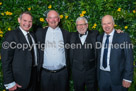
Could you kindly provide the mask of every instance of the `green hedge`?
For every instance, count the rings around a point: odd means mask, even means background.
[[[86,17],[88,19],[89,25],[89,29],[92,30],[98,30],[101,32],[103,31],[101,25],[101,19],[103,15],[109,14],[113,16],[115,20],[116,26],[115,24],[115,28],[117,28],[129,33],[130,36],[133,44],[136,45],[136,30],[135,32],[136,24],[136,1],[134,0],[76,0],[78,1],[70,0],[4,0],[0,1],[0,44],[1,46],[1,42],[5,33],[5,32],[10,31],[14,29],[19,25],[17,21],[17,19],[20,13],[21,13],[24,11],[30,11],[32,14],[34,18],[33,26],[32,28],[33,32],[38,27],[43,27],[47,26],[47,22],[45,20],[46,15],[48,11],[53,9],[58,11],[60,15],[61,19],[61,21],[60,26],[65,29],[71,32],[77,31],[76,30],[75,25],[75,21],[77,17],[82,16]],[[136,89],[136,70],[135,68],[134,75],[134,81],[129,91],[135,91]],[[3,86],[2,81],[1,62],[0,63],[0,91],[4,90]],[[136,46],[134,46],[134,57],[136,63]],[[72,86],[72,82],[71,80],[71,84]]]

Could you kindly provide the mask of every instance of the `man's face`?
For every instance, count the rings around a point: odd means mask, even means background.
[[[58,12],[52,11],[51,10],[48,14],[47,18],[46,19],[47,23],[48,22],[49,27],[53,28],[54,29],[57,27],[60,21],[60,19],[57,13]]]
[[[18,22],[20,23],[20,27],[24,30],[28,32],[29,30],[32,26],[32,17],[28,14],[24,14],[23,13],[22,18],[18,18]]]
[[[76,26],[77,30],[80,34],[83,34],[87,31],[88,25],[84,20],[80,20],[76,22]]]
[[[114,26],[114,23],[111,16],[105,16],[104,18],[103,16],[102,23],[102,27],[104,31],[106,34],[110,34],[113,30]]]

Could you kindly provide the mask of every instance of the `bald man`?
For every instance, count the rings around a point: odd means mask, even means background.
[[[38,43],[46,45],[45,46],[44,50],[40,49],[40,60],[39,67],[38,67],[40,71],[41,75],[41,87],[42,91],[67,91],[68,83],[68,49],[63,46],[67,43],[69,43],[68,38],[69,40],[69,32],[65,30],[60,28],[58,25],[60,21],[60,18],[58,13],[54,10],[50,10],[47,15],[46,21],[48,22],[48,26],[50,26],[45,28],[46,29],[38,29],[38,32],[37,30],[36,35]]]
[[[129,37],[127,33],[117,33],[114,28],[114,20],[112,16],[111,15],[107,15],[102,18],[102,27],[104,31],[104,33],[103,34],[98,36],[98,42],[102,43],[102,45],[100,49],[98,49],[98,66],[97,71],[99,86],[100,91],[127,91],[130,86],[132,82],[133,76],[133,60],[132,45]],[[132,46],[129,47],[125,46],[126,47],[122,47],[123,43],[125,43]]]

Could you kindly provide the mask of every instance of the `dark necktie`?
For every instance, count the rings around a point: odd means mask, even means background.
[[[35,62],[34,49],[34,47],[31,36],[30,37],[30,33],[27,33],[27,36],[30,46],[33,48],[29,51],[31,51],[32,57],[32,64],[34,67]]]
[[[87,30],[84,34],[80,34],[79,32],[79,36],[82,37],[82,36],[87,34]]]
[[[104,48],[103,61],[103,67],[106,68],[107,66],[107,56],[108,52],[109,40],[109,36],[111,35],[107,35],[107,37],[105,43]]]

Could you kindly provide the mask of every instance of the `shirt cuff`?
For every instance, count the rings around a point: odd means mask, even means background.
[[[7,88],[5,89],[9,89],[15,86],[17,84],[14,82],[12,82],[8,84],[4,84],[4,86]]]
[[[125,81],[132,83],[132,81],[130,80],[122,79]]]

